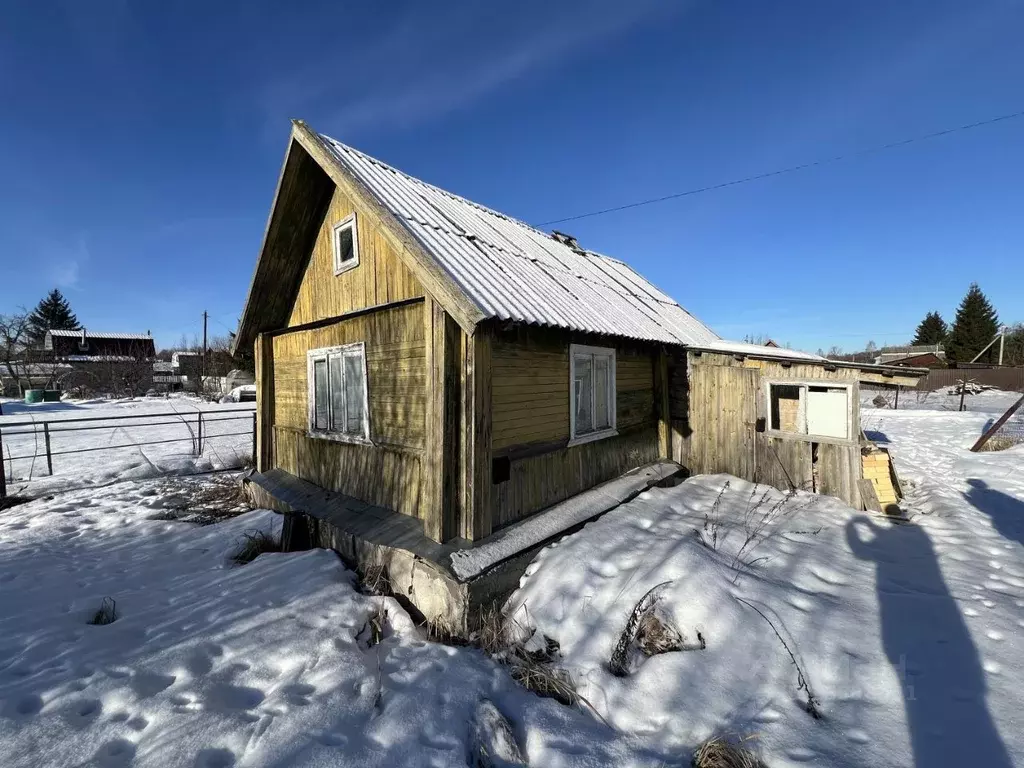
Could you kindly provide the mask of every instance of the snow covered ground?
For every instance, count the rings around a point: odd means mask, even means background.
[[[241,567],[228,559],[245,532],[278,529],[280,517],[263,510],[208,526],[158,520],[168,503],[157,479],[68,492],[0,511],[0,763],[6,768],[64,766],[225,768],[229,766],[465,766],[475,711],[482,700],[492,701],[515,723],[534,766],[651,766],[667,764],[628,735],[612,733],[592,716],[525,692],[481,652],[425,642],[396,602],[357,593],[352,575],[330,551],[264,555]],[[368,649],[364,638],[367,618],[382,599],[390,614],[382,644]],[[88,624],[106,596],[114,598],[119,619],[105,627]]]
[[[117,479],[139,479],[166,474],[183,474],[241,467],[252,451],[252,405],[208,403],[186,395],[167,398],[129,398],[121,400],[64,401],[29,405],[12,399],[3,401],[0,428],[2,432],[3,469],[8,479],[8,493],[39,496],[74,488],[103,485]],[[49,422],[54,476],[48,475],[42,421]],[[198,414],[203,413],[203,455],[193,456],[194,440],[199,436]],[[8,426],[33,420],[37,426]],[[85,448],[100,448],[104,450],[76,452]],[[132,419],[104,421],[127,416]],[[99,421],[68,421],[85,418]]]
[[[950,394],[947,388],[932,392],[905,390],[900,393],[898,410],[917,410],[958,411],[960,402],[960,394]],[[965,398],[965,411],[995,414],[1001,414],[1021,397],[1022,393],[997,390],[988,390],[975,394],[968,394]],[[895,390],[891,388],[883,389],[873,389],[861,386],[861,403],[862,413],[876,409],[872,401],[880,393],[888,402],[887,408],[892,408],[895,403]]]
[[[726,476],[696,477],[674,488],[652,489],[540,553],[508,607],[518,621],[559,641],[562,665],[612,728],[585,711],[529,695],[479,651],[426,642],[395,602],[358,593],[352,575],[330,551],[265,555],[242,567],[228,559],[245,531],[277,529],[280,518],[263,510],[205,527],[159,519],[176,503],[159,480],[132,481],[62,493],[0,512],[0,752],[4,766],[351,766],[466,766],[474,716],[482,700],[493,702],[509,721],[530,766],[687,766],[693,746],[715,732],[751,736],[770,766],[1024,766],[1024,447],[978,456],[966,451],[992,414],[913,411],[865,411],[865,427],[891,448],[908,487],[913,525],[893,525],[825,498],[799,493],[791,497]],[[633,653],[629,676],[615,678],[605,667],[634,603],[663,581],[661,610],[684,632],[687,650],[646,657]],[[387,635],[378,647],[365,643],[367,617],[383,602],[389,613]],[[810,717],[796,671],[775,630],[792,651],[825,718]],[[105,596],[116,599],[119,619],[106,627],[87,624]]]
[[[518,619],[559,640],[566,667],[585,683],[583,692],[619,730],[641,736],[651,747],[668,753],[718,733],[755,734],[769,765],[902,766],[1024,765],[1024,446],[991,455],[968,453],[990,414],[910,411],[865,413],[866,428],[891,448],[911,490],[907,503],[914,525],[895,525],[853,510],[837,501],[798,493],[790,499],[760,487],[726,476],[696,477],[676,488],[651,490],[540,554],[508,608]],[[662,583],[663,609],[694,647],[700,632],[708,648],[635,659],[636,670],[626,678],[613,677],[605,667],[633,606],[648,590]],[[753,608],[768,616],[795,656],[825,718],[817,721],[805,713],[806,692],[798,690],[798,673],[774,630]],[[774,519],[736,556],[766,514]]]

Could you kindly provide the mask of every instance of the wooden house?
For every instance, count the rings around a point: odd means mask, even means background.
[[[51,330],[46,332],[43,345],[44,351],[56,361],[74,362],[83,361],[87,362],[113,358],[137,360],[152,360],[155,356],[155,344],[152,335],[132,333],[100,333],[83,330]]]
[[[693,472],[723,471],[778,485],[817,488],[857,504],[858,382],[871,377],[912,385],[919,372],[833,362],[789,350],[728,343],[623,262],[584,249],[569,235],[545,232],[425,183],[296,122],[293,127],[262,246],[235,342],[236,350],[254,347],[258,398],[257,482],[264,491],[294,509],[335,520],[349,549],[390,531],[393,545],[441,562],[452,549],[478,547],[524,521],[588,489],[654,462],[674,461]]]

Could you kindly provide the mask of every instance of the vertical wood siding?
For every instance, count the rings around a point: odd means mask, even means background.
[[[784,490],[791,488],[813,490],[840,498],[860,509],[859,479],[860,473],[858,370],[838,368],[832,372],[819,365],[795,363],[787,367],[778,362],[707,353],[697,355],[691,352],[684,358],[678,353],[670,372],[670,405],[674,426],[687,430],[688,435],[673,438],[673,457],[695,473],[725,472],[756,482],[763,482]],[[777,436],[756,432],[757,421],[768,417],[765,382],[809,381],[854,383],[851,393],[854,441],[842,444],[818,442],[816,464],[811,440]],[[684,420],[681,412],[684,407],[688,411]]]
[[[657,351],[656,347],[548,329],[521,327],[494,335],[491,358],[492,392],[492,425],[491,446],[496,455],[511,455],[510,480],[492,486],[492,523],[495,528],[509,524],[640,465],[656,460],[659,456],[654,374]],[[570,433],[569,410],[569,345],[573,343],[616,348],[616,382],[617,436],[566,448]],[[541,454],[516,459],[517,452],[538,448]]]
[[[316,329],[291,332],[276,336],[273,341],[274,385],[275,465],[327,489],[337,491],[420,518],[424,512],[420,503],[421,463],[426,436],[426,377],[423,303],[414,304],[373,312]],[[365,341],[371,446],[355,445],[307,436],[308,401],[306,355],[309,349],[340,345],[360,341]]]
[[[288,323],[289,327],[338,316],[347,312],[425,295],[422,286],[396,254],[379,227],[372,222],[369,216],[354,208],[351,200],[342,190],[336,189],[322,221],[307,265],[303,275]],[[351,214],[354,209],[357,217],[358,266],[335,276],[332,240],[333,226]]]

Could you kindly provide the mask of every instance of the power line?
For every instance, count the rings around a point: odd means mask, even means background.
[[[694,195],[799,171],[894,148],[1000,122],[1018,118],[1024,116],[1024,110],[984,120],[859,150],[755,175],[707,186],[608,208],[543,222],[535,226],[540,227],[588,218]]]

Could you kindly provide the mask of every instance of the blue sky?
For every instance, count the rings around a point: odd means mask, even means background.
[[[1024,4],[1015,0],[720,2],[407,3],[131,2],[7,3],[0,38],[0,310],[33,304],[54,285],[63,289],[82,321],[94,330],[152,331],[164,347],[200,330],[200,312],[209,309],[213,335],[233,329],[245,298],[293,117],[437,185],[534,223],[743,177],[1024,109]],[[591,248],[625,259],[727,338],[762,333],[804,349],[905,342],[927,310],[939,309],[948,320],[970,282],[979,281],[1005,322],[1024,321],[1024,118],[800,172],[559,226]]]

